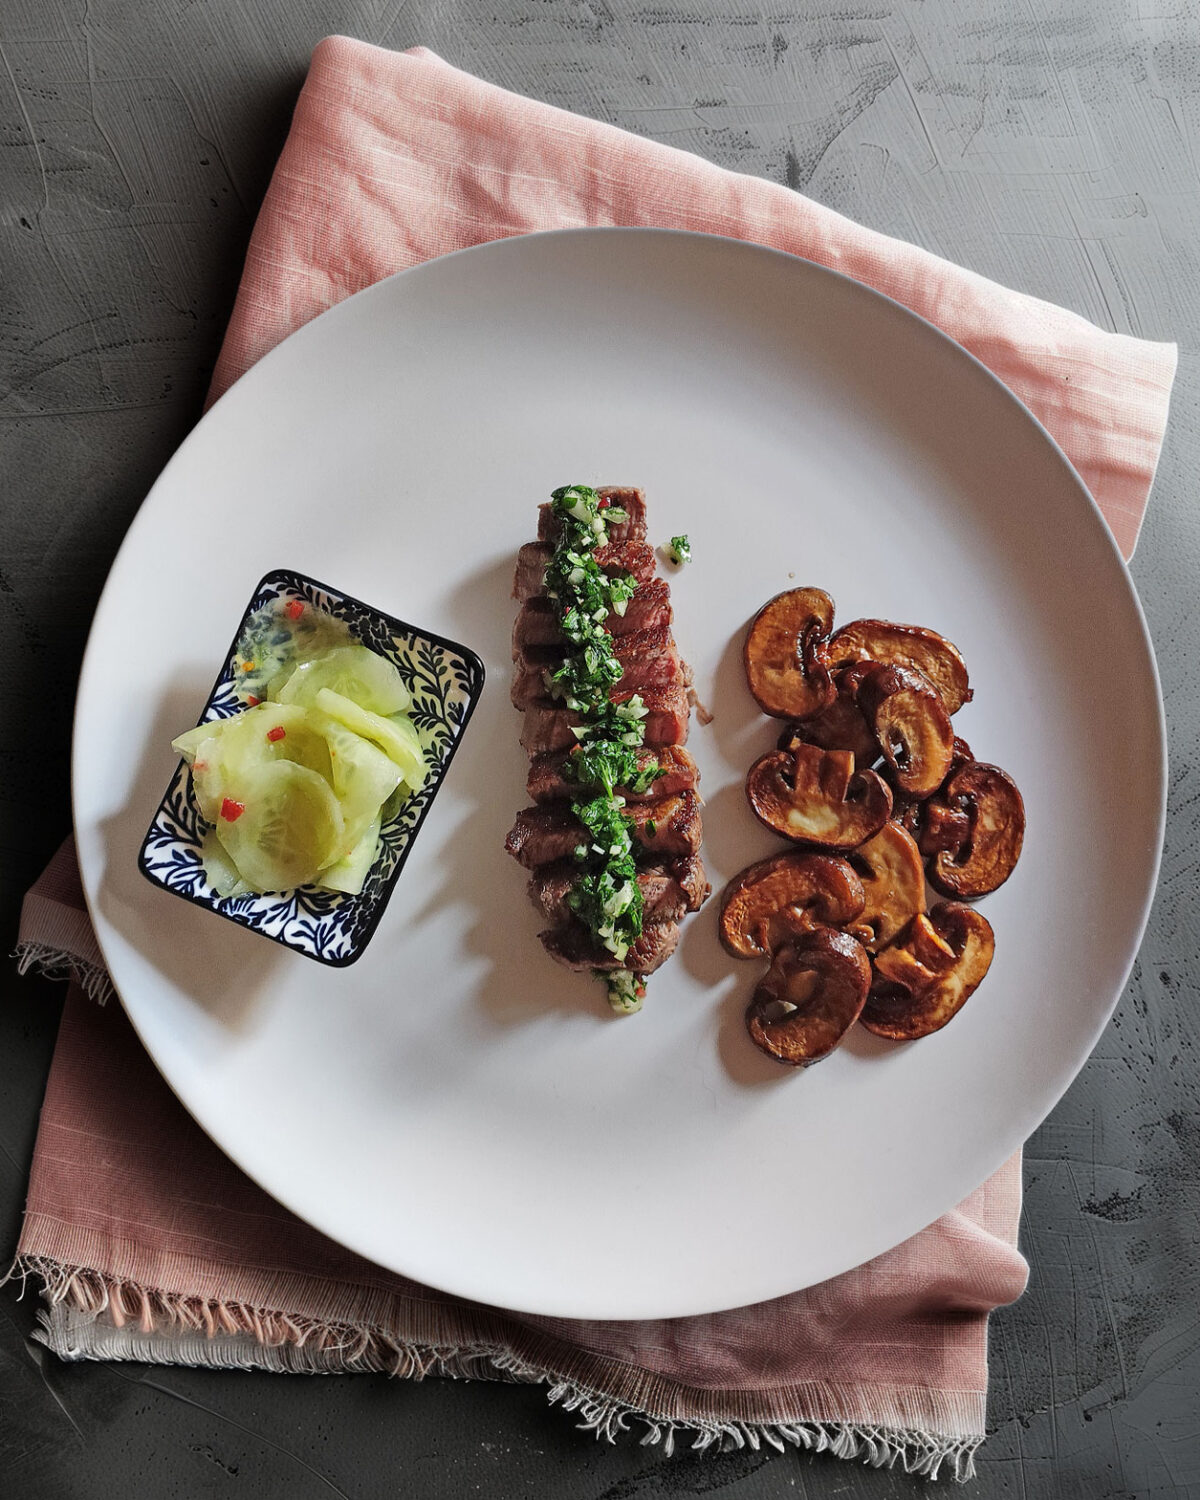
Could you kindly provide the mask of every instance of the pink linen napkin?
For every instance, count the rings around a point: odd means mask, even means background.
[[[966,1478],[985,1427],[987,1312],[1021,1294],[1027,1269],[1016,1248],[1021,1166],[1016,1157],[953,1212],[888,1254],[818,1287],[762,1305],[707,1317],[640,1323],[574,1322],[523,1317],[446,1297],[361,1261],[295,1219],[244,1178],[191,1121],[157,1075],[120,1011],[87,1003],[76,984],[69,994],[39,1132],[17,1265],[43,1283],[42,1339],[64,1358],[124,1358],[307,1371],[381,1369],[540,1381],[589,1427],[610,1437],[638,1418],[649,1441],[689,1432],[695,1445],[793,1443],[935,1476],[942,1468]],[[212,389],[214,399],[281,338],[343,297],[420,260],[496,237],[575,225],[652,225],[700,230],[760,241],[834,267],[891,295],[943,328],[991,367],[1039,416],[1079,469],[1128,557],[1145,509],[1166,421],[1176,350],[1114,334],[855,224],[791,191],[505,92],[454,69],[424,50],[398,55],[340,37],[320,44],[251,242],[245,272]],[[69,844],[28,897],[21,931],[22,964],[67,970],[101,995],[107,982],[83,906]]]

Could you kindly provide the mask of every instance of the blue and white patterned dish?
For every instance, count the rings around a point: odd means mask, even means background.
[[[298,601],[344,622],[353,636],[395,664],[413,700],[409,712],[427,755],[431,774],[422,790],[408,799],[382,828],[380,854],[360,894],[352,895],[303,887],[288,892],[220,897],[207,880],[200,856],[205,825],[192,792],[189,767],[182,761],[159,806],[139,854],[139,868],[148,879],[168,891],[320,962],[343,967],[359,958],[378,925],[415,838],[439,788],[481,692],[484,679],[483,663],[469,648],[417,628],[300,574],[282,570],[268,573],[255,589],[199,723],[227,717],[246,707],[262,683],[239,668],[243,642],[255,619],[271,607]]]

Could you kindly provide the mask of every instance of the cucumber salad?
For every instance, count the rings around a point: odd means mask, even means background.
[[[409,713],[410,697],[394,665],[350,636],[341,623],[298,601],[290,601],[259,638],[287,644],[269,659],[252,638],[241,643],[236,667],[266,698],[244,692],[245,710],[201,725],[173,740],[173,747],[190,766],[194,796],[207,826],[202,851],[206,875],[221,898],[310,887],[358,895],[379,851],[381,826],[396,808],[424,785],[429,768]]]

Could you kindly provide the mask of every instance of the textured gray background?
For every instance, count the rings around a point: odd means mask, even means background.
[[[484,7],[461,0],[0,0],[0,507],[0,884],[0,943],[10,951],[20,894],[68,827],[67,761],[73,688],[90,615],[122,532],[162,464],[195,419],[235,289],[242,253],[313,43],[336,30],[399,48],[420,42],[494,81],[798,188],[850,215],[1125,332],[1179,340],[1183,354],[1166,453],[1134,570],[1157,645],[1171,725],[1171,817],[1161,886],[1141,959],[1116,1017],[1080,1078],[1028,1149],[1024,1245],[1034,1273],[1028,1296],[993,1321],[991,1428],[974,1493],[981,1497],[1200,1497],[1200,1090],[1197,1085],[1197,692],[1197,364],[1200,252],[1200,11],[1191,0],[802,0],[771,7],[746,0],[496,0]],[[27,1341],[33,1308],[0,1293],[0,1493],[16,1497],[375,1496],[817,1496],[878,1497],[916,1493],[918,1481],[795,1454],[666,1459],[655,1449],[597,1447],[530,1389],[57,1365]],[[59,1001],[52,985],[16,979],[6,966],[0,1025],[0,1256],[13,1246]]]

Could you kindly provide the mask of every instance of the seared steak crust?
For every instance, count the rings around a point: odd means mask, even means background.
[[[615,685],[617,691],[640,692],[651,686],[667,686],[680,681],[685,687],[689,684],[667,621],[662,621],[652,628],[627,634],[615,642],[615,654],[624,669],[622,677]],[[511,698],[515,707],[522,710],[535,703],[554,704],[548,689],[548,677],[563,663],[564,651],[552,646],[531,646],[515,659]]]
[[[569,923],[541,932],[539,936],[548,953],[560,963],[578,972],[612,972],[624,970],[643,975],[653,972],[670,958],[678,942],[679,928],[676,921],[648,922],[639,937],[630,948],[626,958],[620,961],[599,945],[582,924],[573,920]]]
[[[573,856],[576,848],[589,844],[588,832],[574,815],[570,803],[561,801],[556,803],[536,804],[519,812],[505,842],[506,850],[525,867],[530,869]],[[633,823],[632,835],[640,850],[653,855],[677,857],[698,853],[701,839],[700,803],[696,792],[688,791],[654,801],[630,805],[629,813]]]
[[[656,747],[683,743],[687,737],[690,709],[686,688],[680,682],[667,687],[649,687],[639,694],[648,712],[644,720],[646,746]],[[535,703],[526,710],[521,743],[530,756],[567,749],[579,743],[572,729],[582,723],[580,716],[564,708]],[[634,695],[629,691],[618,689],[611,694],[613,702],[622,702]]]
[[[617,788],[617,792],[629,803],[653,800],[682,791],[695,789],[699,783],[699,771],[687,750],[682,745],[669,745],[655,748],[643,748],[636,753],[639,772],[654,764],[662,772],[643,793],[633,793],[627,788]],[[578,785],[566,777],[564,767],[574,752],[574,748],[537,756],[531,762],[527,783],[528,796],[535,802],[549,802],[571,797]]]
[[[638,884],[642,892],[645,921],[679,920],[687,913],[698,909],[709,888],[703,865],[698,856],[688,856],[663,865],[650,865],[639,871]],[[567,899],[577,877],[578,867],[574,860],[568,859],[543,866],[535,870],[529,881],[528,890],[534,906],[553,927],[572,920],[572,912]]]
[[[611,505],[626,510],[628,518],[625,522],[608,524],[609,542],[644,541],[646,537],[646,517],[644,496],[640,489],[615,486],[599,487],[598,492],[602,499],[608,499]],[[553,543],[557,539],[560,528],[553,502],[539,506],[538,541]]]
[[[653,578],[639,586],[633,598],[629,600],[624,615],[610,614],[605,621],[606,628],[617,641],[625,635],[663,626],[669,628],[672,617],[668,583],[662,579]],[[512,652],[515,660],[531,647],[553,645],[564,650],[566,643],[559,628],[556,602],[541,594],[524,602],[514,622]]]
[[[644,542],[610,543],[596,549],[592,556],[603,571],[610,574],[630,573],[640,584],[650,580],[655,574],[655,557],[653,549]],[[549,543],[536,542],[524,544],[519,550],[512,595],[519,600],[527,600],[543,592],[546,568],[551,560],[553,549]]]

